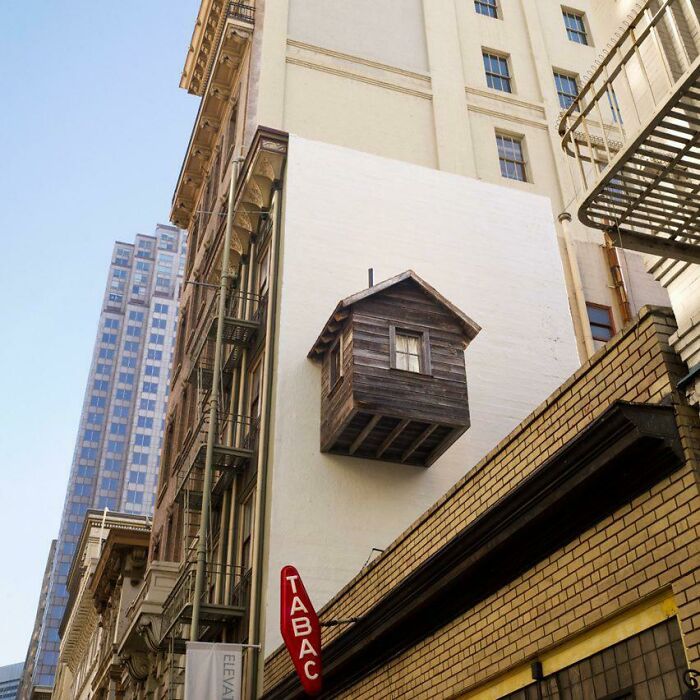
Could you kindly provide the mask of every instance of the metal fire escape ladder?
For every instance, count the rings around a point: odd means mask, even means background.
[[[561,119],[559,129],[564,150],[572,157],[581,187],[580,219],[585,225],[605,230],[616,245],[655,255],[700,263],[700,61],[700,3],[696,0],[648,0],[601,61]]]

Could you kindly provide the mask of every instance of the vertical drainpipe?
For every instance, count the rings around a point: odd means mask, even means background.
[[[203,482],[201,511],[195,577],[195,584],[190,635],[191,641],[198,641],[201,600],[204,587],[207,552],[206,541],[209,524],[209,513],[211,494],[212,471],[214,446],[218,427],[218,405],[219,385],[218,378],[221,372],[223,331],[226,306],[226,297],[230,275],[229,268],[230,249],[232,237],[232,226],[234,211],[234,200],[239,164],[235,159],[232,164],[232,169],[229,187],[227,216],[223,246],[218,305],[218,313],[212,387],[209,402],[209,424]]]
[[[571,215],[567,212],[562,212],[558,218],[562,228],[565,248],[571,274],[576,308],[582,330],[584,344],[587,355],[586,360],[594,354],[595,349],[588,319],[588,316],[579,267],[577,261],[570,230]]]
[[[247,682],[247,697],[251,699],[259,697],[263,679],[264,652],[262,646],[262,616],[263,570],[265,561],[267,493],[269,446],[269,430],[272,414],[272,389],[273,381],[272,370],[275,346],[274,339],[278,300],[279,276],[279,259],[281,243],[281,204],[284,173],[279,181],[275,183],[272,208],[274,217],[271,235],[270,250],[270,264],[268,303],[266,322],[266,344],[263,365],[264,394],[258,445],[259,449],[254,517],[252,570],[249,627],[249,643],[261,646],[252,646],[253,662],[248,665],[249,671]]]

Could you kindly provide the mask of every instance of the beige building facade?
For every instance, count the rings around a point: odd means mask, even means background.
[[[127,612],[141,586],[146,566],[146,559],[151,520],[143,516],[88,510],[68,579],[69,600],[60,629],[61,643],[55,684],[50,697],[62,700],[91,700],[97,698],[116,698],[118,690],[121,696],[121,675],[128,677],[127,668],[136,675],[139,668],[132,657],[115,656],[115,641],[120,638]]]
[[[499,0],[489,3],[420,1],[362,2],[279,0],[254,7],[255,27],[249,50],[240,49],[240,78],[220,90],[217,75],[219,65],[224,86],[232,63],[224,63],[225,50],[216,56],[216,38],[225,21],[217,3],[202,3],[181,85],[205,98],[174,201],[173,220],[182,226],[190,224],[194,204],[209,171],[208,157],[216,165],[216,152],[228,153],[224,137],[214,133],[234,108],[236,128],[245,148],[258,124],[280,129],[297,135],[508,186],[550,197],[582,359],[599,347],[600,329],[591,329],[586,303],[602,307],[614,328],[619,328],[645,303],[668,303],[664,290],[646,272],[640,255],[629,251],[606,251],[602,235],[574,220],[567,226],[558,216],[571,212],[576,193],[574,166],[562,151],[557,129],[558,117],[613,32],[613,22],[589,0],[583,0],[573,8],[530,0]],[[516,148],[523,172],[502,176],[498,138],[502,149]],[[566,27],[577,18],[584,30],[582,41]],[[489,56],[489,72],[505,71],[507,78],[487,74],[484,56]],[[199,142],[207,146],[203,159],[194,157]],[[206,122],[207,111],[216,114],[216,121]],[[496,17],[482,9],[493,7]],[[197,175],[188,186],[187,175]],[[221,99],[210,96],[217,89]]]

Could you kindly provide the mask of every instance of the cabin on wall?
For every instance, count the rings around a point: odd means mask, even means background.
[[[322,363],[321,404],[321,451],[350,456],[428,467],[468,429],[470,423],[464,350],[481,329],[478,325],[417,275],[410,270],[340,301],[307,356]]]

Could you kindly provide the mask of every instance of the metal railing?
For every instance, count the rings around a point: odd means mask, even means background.
[[[581,205],[580,219],[588,225],[600,228],[623,225],[667,238],[695,237],[698,232],[695,222],[700,174],[700,145],[698,141],[700,94],[700,5],[697,0],[648,0],[620,33],[615,43],[605,54],[560,119],[559,130],[563,148],[575,161],[578,180],[586,199]]]
[[[204,584],[200,601],[202,606],[217,606],[222,617],[226,616],[226,608],[244,611],[247,607],[249,600],[249,572],[238,566],[222,565],[214,563],[206,563]],[[194,562],[186,562],[179,578],[173,589],[163,605],[160,636],[162,640],[172,633],[178,621],[187,625],[191,619],[191,608],[194,602],[196,565]],[[231,591],[227,598],[225,590]]]
[[[264,301],[260,295],[233,289],[227,296],[225,307],[225,324],[223,338],[225,344],[244,344],[249,342],[260,324],[262,315],[264,311]],[[215,292],[201,304],[194,329],[186,343],[186,350],[194,359],[194,363],[205,362],[210,355],[210,363],[213,369],[214,348],[213,343],[216,332],[219,292]]]
[[[214,451],[214,469],[236,468],[238,464],[242,465],[253,453],[257,431],[257,422],[248,416],[238,415],[221,415],[218,411]],[[210,423],[210,412],[206,411],[202,415],[192,434],[189,444],[184,446],[177,473],[177,495],[185,488],[196,490],[201,483],[202,477],[199,471],[203,468]]]
[[[239,290],[235,290],[228,295],[226,302],[226,318],[243,322],[254,323],[259,322],[261,310],[261,299],[260,295]]]
[[[229,3],[227,17],[233,19],[241,21],[250,24],[254,24],[255,16],[255,8],[253,6],[239,2],[231,1]]]

